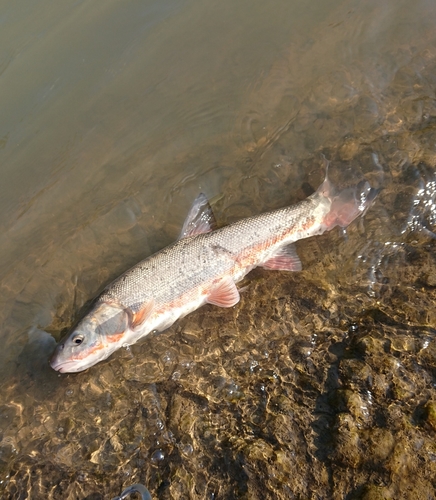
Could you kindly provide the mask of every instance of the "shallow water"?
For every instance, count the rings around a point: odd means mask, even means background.
[[[113,498],[131,483],[144,483],[156,499],[307,498],[434,498],[436,470],[435,310],[436,154],[436,9],[431,1],[360,2],[332,0],[316,6],[297,2],[200,2],[196,0],[157,2],[36,2],[23,1],[0,6],[0,163],[0,293],[3,349],[0,353],[0,488],[1,498]],[[331,161],[330,175],[337,184],[355,183],[363,176],[382,191],[373,207],[344,233],[334,232],[297,244],[304,270],[295,274],[253,271],[240,304],[229,310],[205,306],[162,333],[124,350],[83,373],[59,376],[47,364],[54,345],[104,286],[128,267],[176,239],[192,200],[201,190],[209,196],[220,224],[300,200],[312,192],[323,179],[323,155]]]

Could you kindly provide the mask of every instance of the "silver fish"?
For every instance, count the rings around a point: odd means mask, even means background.
[[[110,284],[97,299],[92,310],[80,321],[75,329],[60,341],[50,361],[52,368],[62,373],[82,371],[105,359],[122,346],[130,345],[153,331],[161,331],[169,327],[178,319],[207,303],[230,308],[239,302],[240,296],[236,283],[254,268],[260,266],[267,269],[290,271],[301,271],[301,264],[293,243],[298,240],[323,233],[337,226],[345,227],[366,210],[378,193],[365,181],[354,187],[337,192],[327,178],[315,193],[295,205],[244,219],[214,231],[214,218],[207,200],[202,194],[196,200],[185,223],[179,240],[137,264]]]

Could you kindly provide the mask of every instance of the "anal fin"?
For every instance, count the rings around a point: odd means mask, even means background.
[[[302,271],[302,265],[297,253],[294,243],[286,246],[282,247],[269,259],[265,262],[259,266],[270,270],[293,271]]]
[[[207,298],[208,303],[216,305],[220,307],[231,307],[238,303],[240,299],[240,295],[238,290],[232,278],[230,277],[225,277],[213,288]]]

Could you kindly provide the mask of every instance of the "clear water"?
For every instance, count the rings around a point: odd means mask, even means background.
[[[145,483],[155,499],[304,499],[436,498],[435,310],[436,154],[436,8],[433,1],[365,1],[287,2],[178,0],[138,2],[23,1],[0,4],[0,336],[0,497],[5,498],[113,498],[132,482]],[[363,175],[382,192],[363,220],[356,221],[345,233],[333,232],[297,245],[305,270],[294,274],[254,271],[240,305],[229,310],[205,306],[160,334],[120,352],[84,373],[58,376],[47,364],[55,344],[106,284],[137,261],[175,240],[192,201],[200,190],[209,196],[220,224],[303,199],[323,180],[323,155],[331,161],[331,175],[336,184],[357,182]]]

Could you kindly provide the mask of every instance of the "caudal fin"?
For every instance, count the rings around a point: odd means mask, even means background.
[[[331,202],[331,208],[324,221],[329,231],[336,226],[346,227],[357,217],[365,213],[368,208],[373,202],[379,191],[379,190],[372,188],[366,180],[361,181],[357,186],[339,191],[332,185],[330,181],[326,178],[322,185],[318,188],[317,192],[329,198]]]

